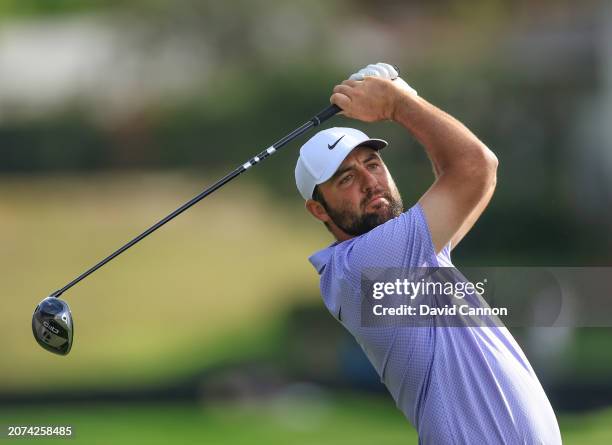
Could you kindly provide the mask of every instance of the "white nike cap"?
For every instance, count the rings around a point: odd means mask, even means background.
[[[312,199],[312,194],[316,185],[323,183],[332,177],[347,156],[358,146],[367,146],[379,151],[389,144],[381,139],[371,139],[364,132],[351,128],[335,127],[320,131],[305,143],[301,148],[295,171],[295,178],[297,187],[304,200]]]

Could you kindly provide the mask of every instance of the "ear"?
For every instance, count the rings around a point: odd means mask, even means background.
[[[325,209],[322,204],[312,199],[306,200],[305,206],[309,213],[317,219],[322,222],[326,223],[330,221],[330,217]]]

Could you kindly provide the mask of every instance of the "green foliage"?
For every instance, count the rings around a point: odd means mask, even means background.
[[[207,404],[201,407],[185,405],[121,406],[92,406],[81,409],[65,407],[61,410],[40,408],[34,410],[18,409],[0,413],[4,423],[62,423],[74,425],[75,436],[70,443],[81,444],[164,444],[171,443],[194,444],[208,443],[219,444],[313,444],[391,444],[416,442],[416,434],[388,398],[319,394],[313,393],[294,398],[289,395],[251,402]]]
[[[98,10],[111,7],[121,3],[125,3],[125,0],[53,0],[49,1],[45,0],[3,0],[0,4],[0,20],[15,17],[47,16],[87,11]]]
[[[271,399],[237,403],[218,403],[201,406],[185,405],[97,405],[80,407],[66,406],[49,406],[0,410],[0,416],[5,424],[48,424],[73,425],[75,436],[69,443],[94,445],[99,444],[165,444],[170,443],[193,444],[209,443],[220,444],[249,444],[253,443],[280,444],[364,445],[377,444],[417,443],[416,433],[388,398],[323,393],[294,398],[280,396]],[[612,410],[576,415],[560,415],[559,420],[564,443],[570,445],[606,445],[612,442]],[[65,443],[66,439],[50,440],[46,439],[44,443]]]

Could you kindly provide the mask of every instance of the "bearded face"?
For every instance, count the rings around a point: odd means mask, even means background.
[[[349,235],[354,236],[358,236],[363,234],[393,218],[399,216],[404,210],[403,201],[394,183],[387,191],[380,188],[368,191],[356,207],[350,200],[343,200],[335,207],[332,206],[323,199],[321,203],[336,226]]]
[[[394,181],[377,151],[367,146],[362,146],[354,149],[345,159],[330,179],[315,188],[312,200],[307,201],[306,206],[310,213],[325,224],[332,234],[340,241],[364,234],[381,224],[400,215],[404,210],[403,202]]]

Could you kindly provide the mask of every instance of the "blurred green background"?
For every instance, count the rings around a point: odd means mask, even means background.
[[[325,311],[318,293],[318,277],[305,258],[331,242],[328,232],[306,214],[292,178],[300,140],[191,210],[65,294],[75,316],[75,344],[69,357],[56,357],[36,346],[30,330],[31,311],[44,297],[326,106],[332,87],[364,64],[380,61],[393,62],[419,94],[463,121],[495,152],[500,161],[497,192],[486,213],[453,253],[455,265],[610,265],[612,249],[612,8],[608,2],[526,1],[309,1],[151,1],[5,0],[0,3],[0,281],[6,336],[0,363],[0,424],[74,424],[76,443],[415,443],[416,434],[397,409],[356,345]],[[565,443],[612,443],[612,331],[608,328],[513,329],[545,388],[558,415]],[[409,206],[432,182],[431,168],[422,148],[400,128],[390,123],[364,124],[337,117],[326,126],[354,126],[392,143],[385,158]]]

